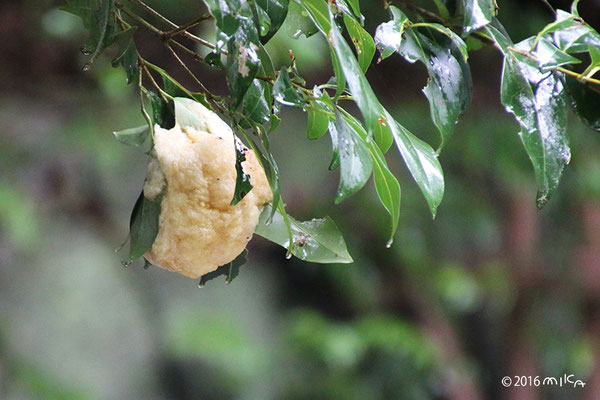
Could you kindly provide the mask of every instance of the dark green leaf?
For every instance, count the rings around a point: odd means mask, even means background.
[[[225,276],[226,280],[226,285],[230,283],[239,275],[239,271],[240,267],[246,264],[247,260],[248,250],[244,248],[244,251],[239,255],[231,262],[222,266],[218,267],[216,270],[201,276],[199,286],[202,287],[209,281],[220,276]]]
[[[151,113],[149,113],[152,120],[153,125],[157,124],[163,128],[167,129],[171,129],[175,124],[174,113],[169,109],[168,104],[163,101],[156,93],[150,91],[146,91],[146,96],[150,102],[151,106]]]
[[[428,84],[423,90],[429,102],[432,120],[441,134],[441,143],[439,147],[441,149],[452,135],[459,117],[468,107],[471,101],[472,89],[472,81],[469,65],[465,62],[466,46],[461,39],[445,28],[432,23],[429,27],[416,29],[407,29],[404,34],[406,39],[400,45],[399,53],[407,60],[411,62],[418,60],[427,67],[429,78]]]
[[[350,263],[354,261],[349,254],[344,240],[336,225],[329,217],[303,222],[298,221],[286,215],[290,222],[292,231],[292,238],[291,253],[300,259],[306,261],[320,263]],[[255,233],[287,249],[291,246],[287,226],[281,213],[277,210],[270,224],[266,226],[266,221],[271,212],[271,206],[266,206],[262,213]]]
[[[294,107],[303,107],[305,103],[304,99],[293,86],[288,73],[287,68],[282,67],[273,87],[273,93],[275,101],[283,105]]]
[[[261,9],[265,11],[270,21],[270,25],[266,34],[262,35],[262,42],[265,43],[279,30],[283,23],[286,18],[288,11],[288,4],[289,0],[256,0],[256,3]]]
[[[494,0],[462,0],[462,2],[464,13],[464,18],[463,25],[465,33],[469,33],[482,27],[490,23],[495,13],[495,9]]]
[[[580,60],[564,52],[558,48],[550,41],[543,37],[541,38],[535,44],[535,38],[531,37],[513,46],[516,49],[526,53],[530,53],[533,58],[525,58],[517,56],[522,62],[538,68],[543,71],[548,71],[564,65],[581,63]]]
[[[150,131],[148,125],[144,125],[137,127],[119,131],[112,132],[115,136],[121,143],[132,146],[138,146],[142,145],[148,136]]]
[[[262,8],[256,4],[254,4],[256,12],[257,26],[261,38],[269,33],[271,25],[271,21],[266,11]]]
[[[328,127],[332,144],[332,158],[329,165],[328,169],[333,170],[337,169],[340,165],[339,139],[339,135],[335,124],[335,120],[329,120]]]
[[[389,126],[383,121],[384,115],[384,110],[377,98],[360,67],[354,55],[335,24],[329,24],[333,27],[327,37],[340,63],[341,68],[347,80],[350,91],[362,114],[369,132],[374,136],[375,140],[385,154],[393,142],[393,138]]]
[[[242,164],[246,159],[245,153],[250,150],[243,146],[242,142],[236,138],[235,140],[236,162],[236,184],[233,198],[231,202],[231,206],[238,204],[250,191],[253,187],[250,180],[250,176],[244,172]]]
[[[348,84],[355,100],[365,120],[369,132],[375,132],[374,137],[383,153],[387,150],[386,146],[389,135],[391,142],[395,141],[398,148],[408,168],[424,195],[434,217],[443,197],[444,189],[443,173],[435,152],[429,145],[416,137],[391,117],[378,100],[361,70],[348,45],[343,38],[336,25],[332,24],[331,33],[328,35],[331,43],[340,59],[342,67],[348,79]],[[382,147],[382,138],[386,141]],[[379,142],[377,133],[379,129]]]
[[[398,224],[400,214],[401,190],[399,182],[389,169],[384,156],[378,146],[368,139],[368,135],[358,120],[349,114],[345,112],[343,117],[365,141],[371,154],[373,161],[373,173],[376,190],[382,204],[391,217],[391,231],[389,240],[387,246],[391,246]]]
[[[125,263],[130,263],[143,256],[144,253],[151,248],[158,233],[159,225],[159,219],[161,207],[162,195],[152,200],[147,199],[142,191],[132,211],[130,223],[130,249],[128,259]]]
[[[327,2],[322,0],[297,0],[302,4],[312,20],[322,33],[327,34],[331,27],[329,16],[329,12]]]
[[[545,72],[539,69],[536,65],[532,66],[530,60],[510,50],[511,40],[494,27],[487,27],[488,32],[502,50],[505,56],[502,79],[501,98],[503,104],[509,112],[513,114],[521,127],[520,137],[533,165],[538,186],[537,203],[538,208],[542,208],[547,202],[557,187],[565,167],[570,159],[570,149],[568,143],[566,128],[567,120],[567,107],[566,95],[563,82],[563,76],[556,72]]]
[[[104,50],[113,43],[113,35],[115,30],[114,23],[114,18],[112,18],[112,14],[114,11],[114,0],[101,0],[98,5],[98,9],[93,13],[90,27],[89,28],[89,36],[83,47],[85,52],[91,54],[90,60],[87,65],[89,67]]]
[[[400,124],[386,111],[386,115],[385,119],[390,126],[396,144],[411,174],[423,193],[429,206],[432,216],[435,217],[438,207],[443,199],[444,191],[444,181],[443,172],[435,151],[425,142],[415,136]]]
[[[366,72],[370,65],[375,53],[375,44],[371,36],[360,24],[357,20],[344,14],[344,21],[351,39],[356,49],[359,64],[363,72]]]
[[[566,76],[566,87],[571,99],[571,105],[579,117],[588,125],[593,129],[600,132],[600,92],[570,76]]]
[[[337,130],[338,148],[340,160],[340,180],[334,204],[338,204],[355,193],[363,187],[371,176],[372,170],[372,161],[371,156],[363,138],[346,121],[337,112],[335,125]]]
[[[204,57],[204,61],[209,65],[218,68],[224,68],[224,66],[221,59],[222,56],[220,52],[211,52]]]
[[[250,19],[240,19],[239,23],[239,27],[228,43],[228,48],[229,54],[227,60],[227,78],[230,90],[235,100],[234,105],[236,106],[240,104],[246,92],[251,85],[258,72],[260,65],[260,60],[257,53],[259,43],[257,30]]]
[[[258,124],[265,124],[270,121],[271,109],[265,98],[265,89],[269,85],[265,82],[255,79],[244,97],[242,104],[242,110],[245,116]]]

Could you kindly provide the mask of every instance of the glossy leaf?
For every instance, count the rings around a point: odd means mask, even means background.
[[[352,51],[342,36],[339,30],[335,24],[331,24],[331,31],[328,35],[328,39],[339,60],[342,71],[346,78],[351,93],[362,114],[369,132],[374,136],[375,140],[385,154],[393,142],[393,138],[388,125],[383,122],[384,112],[383,106],[381,105],[362,71]]]
[[[319,29],[312,20],[302,5],[296,1],[292,0],[289,4],[287,22],[285,25],[287,34],[292,38],[297,39],[304,34],[306,38],[310,37],[319,31]]]
[[[397,7],[391,6],[390,11],[392,15],[392,20],[382,24],[377,27],[375,37],[375,42],[381,54],[381,60],[385,59],[395,52],[399,51],[406,25],[409,21],[407,16],[398,9]]]
[[[339,113],[336,113],[336,123],[338,146],[340,162],[340,180],[335,199],[335,204],[338,204],[355,193],[363,187],[371,176],[372,170],[372,161],[371,156],[363,138],[343,119]]]
[[[305,103],[304,99],[293,86],[291,81],[286,67],[282,67],[273,87],[273,93],[275,101],[283,105],[294,107],[303,107]]]
[[[429,206],[432,217],[436,216],[438,207],[441,203],[444,193],[444,180],[442,168],[435,152],[428,144],[415,136],[400,124],[386,111],[385,119],[390,126],[397,147],[414,179],[421,190]]]
[[[227,79],[230,90],[234,98],[234,105],[236,106],[240,104],[246,92],[251,85],[258,72],[260,65],[260,60],[257,53],[259,40],[258,39],[258,34],[251,20],[247,19],[240,19],[238,29],[229,41],[228,46],[229,54],[227,60]]]
[[[356,51],[359,64],[363,72],[366,72],[370,65],[375,53],[375,44],[373,39],[369,33],[365,30],[355,18],[344,15],[344,21],[351,39],[354,44]]]
[[[240,267],[247,263],[248,250],[244,249],[242,253],[236,257],[233,261],[229,263],[219,267],[214,271],[208,273],[204,275],[200,278],[199,286],[202,287],[209,281],[214,279],[220,276],[224,276],[226,280],[226,284],[230,283],[239,275],[239,271]]]
[[[328,2],[321,0],[295,0],[302,4],[312,20],[322,33],[326,34],[330,31],[331,23],[329,17]]]
[[[242,110],[245,115],[253,121],[259,124],[265,124],[270,121],[271,111],[271,107],[266,98],[265,97],[265,90],[266,88],[270,89],[267,83],[259,80],[255,79],[245,95],[242,104]]]
[[[533,58],[521,58],[521,62],[526,63],[543,71],[549,71],[561,66],[571,64],[577,64],[581,62],[580,60],[564,52],[555,46],[554,44],[544,37],[540,38],[535,44],[535,38],[531,37],[513,46],[516,49],[526,53],[530,53]]]
[[[571,105],[578,116],[589,126],[600,133],[600,92],[589,86],[579,81],[575,77],[566,76],[566,86],[571,99]]]
[[[144,125],[137,127],[113,132],[114,136],[122,143],[131,146],[138,146],[142,145],[148,136],[150,130],[148,125]]]
[[[242,164],[246,159],[245,153],[250,150],[243,146],[242,142],[236,138],[235,139],[236,165],[236,184],[233,197],[231,204],[233,206],[239,203],[250,191],[253,187],[251,183],[250,176],[244,172]]]
[[[368,134],[357,119],[345,112],[343,117],[365,141],[371,155],[373,162],[373,174],[376,191],[383,206],[390,215],[391,221],[391,231],[387,246],[391,246],[395,234],[397,229],[400,213],[401,195],[401,190],[399,182],[389,169],[387,163],[383,154],[379,148],[373,141],[369,140]]]
[[[348,79],[348,84],[355,100],[365,120],[369,132],[375,132],[375,139],[383,153],[388,149],[380,143],[382,137],[387,141],[388,134],[396,144],[408,168],[424,195],[434,217],[443,197],[444,189],[444,181],[441,166],[433,149],[426,143],[416,137],[391,117],[389,113],[379,102],[362,72],[348,45],[335,25],[333,23],[329,38],[331,43],[340,59],[342,67]],[[378,142],[377,128],[380,133]]]
[[[410,62],[420,61],[426,66],[429,76],[428,84],[423,90],[430,104],[431,118],[441,134],[441,143],[439,147],[441,149],[452,135],[459,117],[470,105],[472,93],[472,80],[469,66],[466,62],[466,46],[461,39],[446,29],[435,24],[422,28],[405,30],[404,34],[405,38],[400,44],[399,53]]]
[[[130,227],[130,249],[127,264],[143,256],[144,253],[151,248],[158,233],[159,225],[159,219],[161,207],[162,195],[152,200],[147,199],[142,191],[136,203],[131,214]]]
[[[600,47],[600,34],[590,26],[583,21],[577,14],[566,12],[562,10],[557,10],[555,21],[544,28],[543,32],[549,33],[553,33],[554,41],[560,49],[570,54],[586,52],[590,46],[596,47]]]
[[[335,223],[328,217],[300,222],[286,215],[290,222],[292,233],[292,244],[289,237],[288,230],[281,212],[276,211],[270,225],[266,225],[266,220],[271,212],[271,206],[266,206],[262,213],[255,233],[287,249],[291,247],[291,253],[298,258],[305,261],[320,263],[349,263],[354,262],[348,251],[344,240]]]
[[[311,100],[307,112],[308,116],[307,129],[307,135],[308,139],[313,140],[317,139],[324,135],[327,132],[328,128],[329,117],[326,111],[323,111],[321,107],[315,100]]]
[[[335,120],[329,120],[328,125],[328,129],[330,136],[332,144],[332,156],[328,170],[334,170],[340,167],[340,161],[339,140],[339,136],[335,122]]]
[[[279,30],[286,18],[288,12],[289,0],[255,0],[257,5],[263,10],[264,10],[269,19],[270,25],[266,34],[262,35],[262,42],[265,43]]]
[[[520,137],[532,163],[534,168],[538,188],[537,203],[538,208],[542,208],[547,202],[557,188],[564,169],[570,159],[570,149],[568,143],[566,128],[567,120],[567,99],[563,81],[564,77],[556,72],[545,72],[532,65],[529,59],[510,50],[511,40],[493,27],[487,27],[488,32],[503,51],[505,56],[502,79],[501,94],[501,101],[508,111],[513,114],[521,127]]]
[[[462,0],[464,15],[463,25],[465,33],[469,33],[482,27],[483,27],[491,22],[495,12],[494,0]]]

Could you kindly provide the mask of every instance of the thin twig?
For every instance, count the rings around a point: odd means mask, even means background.
[[[165,43],[165,45],[172,55],[176,60],[201,89],[210,99],[215,100],[211,93],[196,76],[174,50],[169,43]]]
[[[140,0],[128,0],[132,3],[136,4],[155,17],[160,20],[164,23],[168,25],[173,29],[178,29],[179,26],[160,14],[145,3]],[[198,43],[214,50],[218,47],[216,45],[186,31],[179,32],[185,37]],[[227,50],[221,50],[222,54],[227,54]]]
[[[167,32],[165,32],[165,39],[170,39],[170,38],[196,26],[205,21],[209,20],[213,18],[212,15],[208,14],[204,14],[199,18],[195,20],[180,26],[179,27]]]

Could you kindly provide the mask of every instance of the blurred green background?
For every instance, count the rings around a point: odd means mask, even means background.
[[[18,0],[0,4],[0,280],[0,399],[94,400],[99,399],[387,399],[600,399],[600,137],[573,118],[569,127],[574,156],[556,195],[542,212],[536,212],[534,175],[517,135],[518,127],[499,103],[500,56],[492,49],[481,49],[470,55],[475,89],[473,103],[440,158],[446,174],[446,196],[434,222],[421,195],[393,149],[387,160],[401,179],[403,193],[400,228],[392,248],[387,250],[387,216],[379,204],[372,184],[339,206],[332,206],[339,172],[329,172],[330,142],[326,137],[312,143],[305,138],[306,115],[286,110],[281,127],[272,136],[273,151],[282,169],[284,197],[290,213],[301,220],[331,214],[345,235],[355,264],[322,266],[285,258],[284,250],[256,236],[250,243],[250,261],[230,286],[219,278],[200,290],[196,281],[153,267],[145,272],[139,264],[123,269],[116,249],[127,236],[129,214],[144,182],[146,157],[141,150],[120,145],[110,132],[143,124],[134,88],[125,85],[124,72],[112,68],[108,57],[101,58],[88,73],[81,70],[86,58],[78,51],[86,35],[78,19],[57,9],[61,2]],[[410,130],[436,146],[438,140],[421,88],[427,83],[424,68],[393,58],[372,66],[368,76],[381,99]],[[331,74],[326,44],[321,37],[293,40],[282,30],[268,46],[280,66],[292,48],[308,84],[325,82]],[[525,38],[553,19],[542,1],[500,1],[501,19],[516,41]],[[502,376],[558,377],[573,373],[586,387],[502,387]],[[143,55],[193,87],[169,56],[143,31],[135,37]],[[178,23],[204,11],[200,1],[149,2]],[[370,33],[388,17],[380,1],[361,1]],[[226,92],[223,74],[195,64],[194,71],[216,93]],[[599,27],[600,8],[595,1],[581,2],[580,13],[593,26]],[[551,1],[556,7],[569,8],[569,2]]]

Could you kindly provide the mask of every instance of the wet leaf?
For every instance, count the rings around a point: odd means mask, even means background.
[[[250,191],[253,187],[250,180],[250,176],[244,172],[242,164],[246,159],[245,155],[248,149],[244,147],[241,141],[235,138],[236,164],[236,184],[233,198],[230,204],[233,206],[239,203]]]
[[[199,287],[203,287],[207,282],[220,276],[224,276],[226,280],[226,284],[230,283],[239,275],[239,271],[240,267],[247,263],[248,250],[244,248],[244,251],[239,255],[231,262],[222,266],[218,267],[215,271],[210,272],[200,277]]]
[[[363,138],[343,119],[339,113],[336,113],[336,120],[335,125],[337,132],[337,148],[339,152],[340,166],[340,180],[335,199],[335,204],[338,204],[355,193],[363,187],[371,176],[372,170],[372,161],[371,156]]]
[[[562,10],[557,10],[556,14],[556,18],[554,22],[548,25],[541,31],[539,36],[552,33],[554,41],[560,49],[570,54],[580,53],[588,51],[589,46],[600,47],[600,34],[586,23],[576,14],[566,12]]]
[[[283,105],[294,107],[303,107],[305,103],[304,99],[293,86],[291,81],[286,67],[282,67],[280,71],[279,75],[273,87],[273,93],[275,101]]]
[[[316,100],[311,100],[307,111],[308,116],[307,129],[307,135],[308,139],[313,140],[318,139],[326,133],[328,129],[329,117],[329,112],[321,107]]]
[[[290,222],[292,233],[291,253],[299,259],[310,262],[323,263],[350,263],[354,261],[348,251],[344,240],[335,223],[328,217],[304,222],[300,222],[286,215]],[[271,213],[271,206],[266,206],[262,213],[255,233],[287,249],[291,246],[287,227],[281,212],[275,211],[271,224],[266,225],[266,219]]]
[[[484,26],[490,23],[495,14],[494,0],[462,0],[464,15],[463,25],[465,34],[467,34]]]
[[[314,23],[303,6],[298,3],[297,1],[293,0],[289,5],[286,27],[286,32],[291,38],[297,39],[304,34],[308,38],[320,31],[319,29]]]
[[[250,19],[240,19],[239,23],[239,27],[231,38],[228,43],[228,48],[229,54],[227,60],[227,79],[230,90],[234,98],[234,107],[240,104],[246,92],[251,85],[258,72],[260,65],[260,60],[258,56],[259,45],[258,34],[254,25]]]
[[[332,28],[328,35],[328,39],[339,60],[341,69],[346,78],[351,93],[362,114],[369,132],[374,136],[375,140],[385,154],[393,142],[393,138],[388,125],[383,120],[384,110],[377,98],[360,67],[354,55],[335,24],[329,24]]]
[[[131,146],[138,146],[142,145],[148,136],[150,129],[148,124],[137,127],[113,132],[113,133],[119,142]]]
[[[270,120],[271,112],[271,108],[265,97],[265,89],[269,88],[267,83],[259,80],[255,79],[245,95],[242,104],[242,110],[245,116],[258,124],[267,124]]]
[[[265,43],[279,30],[286,18],[288,11],[289,0],[256,0],[256,4],[263,10],[264,10],[269,19],[270,23],[268,30],[263,36],[261,40]]]
[[[578,116],[589,126],[600,133],[600,92],[570,76],[566,76],[566,87],[571,99],[571,105]]]
[[[537,203],[538,208],[542,208],[547,202],[557,188],[564,169],[570,159],[570,149],[568,143],[566,128],[567,122],[567,99],[563,81],[564,77],[556,72],[545,72],[535,66],[531,66],[531,60],[510,50],[511,42],[509,38],[494,27],[487,27],[488,32],[502,50],[505,57],[502,77],[501,100],[507,111],[513,114],[521,127],[520,137],[532,163],[534,168],[538,188]]]
[[[395,52],[399,51],[403,36],[403,33],[406,27],[406,23],[410,22],[405,14],[400,11],[397,7],[392,6],[389,8],[393,18],[390,22],[383,23],[376,28],[375,42],[381,54],[381,59],[385,59]]]
[[[112,66],[115,67],[122,66],[126,74],[127,84],[133,82],[137,76],[138,70],[138,53],[135,45],[133,41],[133,34],[137,27],[132,27],[118,33],[114,37],[115,45],[116,43],[118,49],[117,54],[112,61]]]
[[[465,43],[451,31],[439,24],[426,24],[427,26],[416,29],[406,29],[404,33],[405,38],[400,44],[398,51],[408,62],[420,61],[426,66],[429,76],[428,84],[423,90],[430,104],[431,118],[441,134],[441,142],[439,148],[440,150],[452,135],[459,117],[470,105],[472,93],[472,80],[469,66],[466,61],[467,53]],[[397,16],[402,12],[398,10],[395,14]]]
[[[364,129],[359,121],[348,113],[344,113],[343,117],[363,139],[367,145],[373,161],[373,173],[374,181],[377,193],[382,204],[390,216],[391,220],[390,224],[391,228],[390,237],[386,246],[390,247],[397,229],[400,214],[401,194],[401,190],[399,182],[389,169],[384,156],[378,146],[368,139],[368,134]]]
[[[130,249],[127,263],[130,263],[143,256],[144,253],[151,248],[158,233],[160,210],[161,208],[162,194],[153,200],[147,199],[142,191],[132,211],[130,222]]]
[[[531,37],[513,46],[514,48],[526,53],[530,53],[533,58],[526,59],[520,58],[521,62],[526,63],[543,71],[548,71],[564,65],[573,64],[577,64],[581,62],[580,60],[564,52],[555,46],[554,44],[544,37],[540,38],[535,44],[535,38]]]
[[[373,39],[369,33],[365,30],[355,18],[344,15],[344,21],[351,39],[354,44],[356,51],[359,64],[363,72],[366,72],[370,65],[375,53],[375,44]]]
[[[411,174],[423,193],[434,217],[443,197],[444,189],[443,173],[435,152],[429,145],[419,139],[399,124],[379,102],[360,68],[349,47],[336,26],[332,24],[329,40],[340,59],[342,67],[348,79],[348,84],[355,100],[365,120],[369,132],[375,132],[375,139],[383,154],[387,149],[387,141],[389,135],[390,145],[395,142]],[[382,138],[386,141],[382,147]],[[379,142],[378,140],[377,129],[379,129]]]

